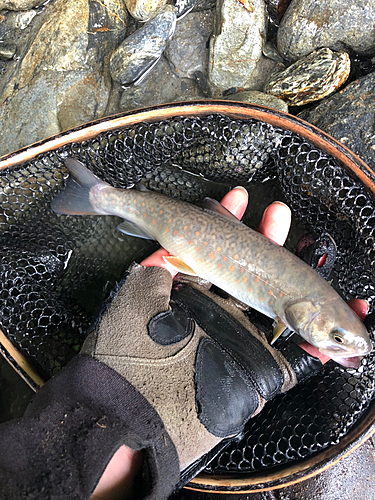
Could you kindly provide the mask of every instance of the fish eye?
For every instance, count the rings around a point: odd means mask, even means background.
[[[331,334],[334,341],[339,344],[345,344],[346,342],[345,338],[344,337],[341,333],[337,331],[333,331],[332,334]]]

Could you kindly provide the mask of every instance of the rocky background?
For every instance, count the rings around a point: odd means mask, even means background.
[[[0,156],[52,135],[94,119],[154,104],[196,99],[221,98],[261,104],[297,115],[327,132],[351,149],[375,170],[375,137],[374,122],[375,100],[375,0],[216,0],[9,0],[0,0]],[[369,443],[324,476],[291,489],[234,498],[269,499],[374,499],[375,460],[373,443]],[[0,421],[21,415],[32,393],[0,356]],[[209,498],[198,494],[184,492],[178,498]]]
[[[251,102],[291,112],[325,130],[361,156],[370,166],[374,167],[374,99],[375,39],[373,33],[375,18],[375,2],[371,0],[324,0],[317,2],[302,0],[159,0],[158,0],[0,0],[0,156],[59,132],[97,118],[154,104],[195,99],[220,98]]]

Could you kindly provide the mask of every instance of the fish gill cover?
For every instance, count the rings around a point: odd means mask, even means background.
[[[309,230],[332,235],[339,247],[331,280],[345,299],[356,297],[368,300],[374,317],[375,295],[375,202],[360,182],[353,178],[330,156],[295,133],[255,120],[237,120],[217,114],[204,117],[181,117],[104,132],[82,143],[72,142],[15,167],[4,170],[0,175],[0,327],[15,346],[28,357],[45,379],[58,372],[78,352],[101,305],[132,260],[142,258],[155,248],[155,244],[124,236],[117,231],[118,218],[109,216],[59,216],[50,210],[50,201],[64,186],[69,173],[62,161],[69,156],[80,160],[99,177],[116,187],[128,188],[139,182],[164,194],[195,203],[205,196],[220,196],[230,187],[241,184],[259,191],[264,182],[267,204],[275,199],[269,194],[276,190],[290,206],[296,218]],[[279,396],[257,417],[250,421],[243,441],[228,446],[206,470],[213,473],[247,473],[301,458],[338,441],[360,417],[371,403],[375,390],[375,371],[374,354],[369,354],[357,370],[346,370],[332,362],[328,363],[320,374],[285,395]]]

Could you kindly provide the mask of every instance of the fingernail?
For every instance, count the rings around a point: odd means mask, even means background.
[[[237,186],[232,189],[235,189],[241,190],[244,191],[247,195],[248,193],[248,192],[246,188],[242,186]]]

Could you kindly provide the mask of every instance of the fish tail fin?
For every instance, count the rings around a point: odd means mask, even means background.
[[[98,185],[109,186],[108,184],[97,177],[84,165],[80,161],[70,158],[63,161],[71,173],[68,179],[65,189],[61,192],[52,200],[51,205],[52,210],[58,213],[73,215],[81,215],[100,214],[105,213],[100,211],[92,205],[90,198],[90,191],[93,187]]]

